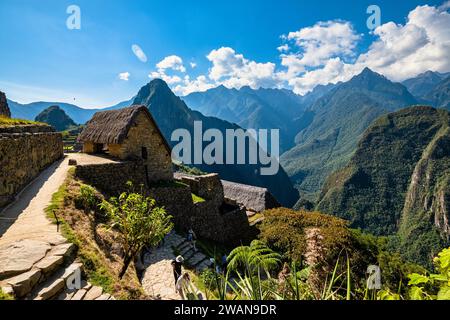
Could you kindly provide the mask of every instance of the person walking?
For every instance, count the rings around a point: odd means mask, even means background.
[[[177,283],[177,282],[179,278],[182,274],[182,267],[184,260],[184,258],[180,255],[176,257],[176,259],[171,262],[172,268],[173,268],[173,272],[175,284],[176,287]]]
[[[188,273],[186,271],[184,274],[179,277],[176,283],[176,290],[177,292],[180,296],[182,300],[186,300],[185,295],[185,293],[188,293],[189,295],[188,290],[190,281],[190,277]]]
[[[187,236],[187,240],[190,244],[192,248],[193,248],[195,252],[197,252],[196,243],[196,235],[192,228],[191,227],[188,231]]]

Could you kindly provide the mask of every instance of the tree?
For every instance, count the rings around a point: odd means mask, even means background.
[[[117,228],[122,234],[121,240],[124,251],[123,266],[118,278],[122,278],[131,262],[138,253],[146,246],[155,246],[170,232],[173,227],[171,220],[172,216],[168,215],[163,207],[157,207],[155,200],[137,193],[128,193],[124,192],[118,198],[112,197],[109,202],[104,200],[100,206],[106,211],[112,222],[111,227]]]

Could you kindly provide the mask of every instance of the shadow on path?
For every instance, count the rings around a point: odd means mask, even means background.
[[[65,159],[66,158],[62,158],[51,165],[43,171],[29,184],[17,195],[15,200],[1,211],[0,212],[0,237],[4,235],[9,228],[13,225],[20,215],[29,205],[32,200],[39,192],[42,187],[47,181],[55,172],[56,170]]]

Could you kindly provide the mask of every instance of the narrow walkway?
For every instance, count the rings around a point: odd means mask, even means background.
[[[107,159],[81,154],[72,154],[56,162],[46,169],[19,194],[16,200],[0,213],[0,287],[3,291],[15,294],[17,298],[24,298],[32,294],[32,290],[36,288],[37,292],[30,298],[43,299],[50,298],[64,288],[66,278],[70,276],[81,265],[74,263],[65,269],[64,263],[71,261],[74,248],[58,231],[56,226],[46,216],[45,209],[51,202],[52,196],[64,182],[67,176],[69,159],[74,159],[79,163],[103,163],[112,161]]]
[[[144,255],[144,264],[146,268],[142,278],[142,286],[147,294],[161,300],[181,300],[180,294],[176,293],[174,279],[171,262],[175,257],[172,247],[177,247],[180,243],[184,242],[184,239],[173,232],[166,236],[164,243],[158,248]]]
[[[164,243],[159,247],[144,255],[144,265],[146,269],[142,277],[142,286],[147,294],[161,300],[181,300],[180,295],[175,292],[175,283],[171,263],[175,258],[174,247],[184,257],[184,265],[189,267],[189,269],[198,273],[209,267],[211,264],[208,257],[199,251],[194,251],[185,239],[172,231],[165,239]]]

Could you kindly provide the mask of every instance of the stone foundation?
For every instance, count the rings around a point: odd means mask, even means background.
[[[77,165],[75,173],[76,177],[93,186],[110,196],[116,196],[122,192],[127,191],[126,182],[130,180],[139,191],[139,184],[144,185],[144,191],[147,195],[156,200],[158,206],[163,206],[172,217],[176,228],[186,231],[191,227],[199,238],[212,240],[229,245],[238,245],[246,242],[254,236],[254,229],[250,227],[246,213],[245,207],[229,201],[225,202],[222,184],[217,174],[210,174],[202,176],[184,176],[178,177],[179,184],[174,180],[148,184],[145,180],[145,173],[142,162],[124,162],[90,165]],[[206,200],[206,201],[193,204],[192,192]]]

